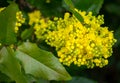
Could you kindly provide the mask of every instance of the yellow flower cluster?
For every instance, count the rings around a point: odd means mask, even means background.
[[[42,17],[40,11],[36,10],[33,12],[28,14],[29,18],[29,25],[33,26],[33,27],[36,31],[35,30],[36,37],[39,39],[43,39],[41,40],[45,39],[45,34],[49,31],[48,28],[48,23],[46,22],[50,19],[46,18],[46,19]]]
[[[38,23],[41,18],[41,14],[40,11],[36,10],[34,12],[30,13],[28,13],[29,19],[29,25],[32,25]]]
[[[17,33],[19,29],[20,25],[21,27],[24,22],[25,22],[25,18],[23,18],[23,15],[21,11],[18,11],[16,14],[16,19],[17,19],[15,27],[15,33]]]
[[[80,66],[84,65],[88,67],[88,68],[92,68],[96,66],[102,67],[108,64],[108,62],[107,58],[111,56],[112,54],[112,47],[116,41],[116,39],[114,39],[113,32],[108,30],[108,27],[103,27],[100,25],[104,24],[103,15],[100,15],[96,17],[94,16],[92,16],[92,12],[87,13],[83,11],[83,12],[76,10],[83,18],[84,20],[84,22],[80,22],[74,15],[70,15],[69,13],[65,13],[64,18],[59,18],[55,17],[53,21],[49,20],[45,21],[47,19],[41,18],[39,19],[40,16],[36,17],[38,18],[38,22],[37,24],[34,20],[35,33],[38,39],[43,39],[45,40],[47,44],[52,45],[50,46],[55,47],[60,61],[62,63],[65,65],[69,66],[72,64],[76,64],[74,65]],[[34,15],[36,14],[32,13],[30,14]],[[34,16],[32,19],[35,18]],[[36,18],[35,20],[37,20]]]

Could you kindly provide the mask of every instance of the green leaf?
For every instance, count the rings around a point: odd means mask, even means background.
[[[16,42],[16,37],[14,29],[15,28],[16,18],[16,12],[18,11],[18,7],[15,3],[11,3],[9,6],[2,11],[0,13],[0,43],[8,45],[12,44]]]
[[[75,7],[76,8],[83,11],[88,11],[86,12],[92,11],[94,15],[98,14],[100,10],[100,9],[102,6],[104,0],[73,0],[73,3]]]
[[[74,78],[66,83],[98,83],[96,81],[83,77],[72,77]]]
[[[0,71],[10,77],[11,79],[16,81],[16,83],[27,83],[27,82],[21,71],[21,68],[19,63],[15,57],[14,54],[14,52],[11,48],[7,47],[3,47],[0,52]]]
[[[71,8],[74,8],[74,6],[71,0],[64,0],[67,5]]]
[[[64,0],[66,4],[70,7],[70,10],[80,22],[83,22],[84,21],[82,16],[77,12],[75,11],[74,6],[71,0]]]
[[[72,12],[75,16],[80,22],[84,22],[84,19],[83,18],[79,13],[74,10],[72,10]]]
[[[23,43],[20,47],[19,45],[18,49],[16,53],[16,56],[21,62],[24,68],[26,74],[31,74],[36,77],[39,78],[41,78],[49,80],[70,80],[71,78],[71,77],[67,72],[64,67],[63,67],[55,56],[53,56],[53,54],[44,50],[43,50],[39,48],[38,47],[37,45],[32,43],[26,42],[27,43]]]
[[[24,30],[21,35],[21,38],[24,40],[30,37],[31,37],[31,36],[33,33],[34,30],[31,26],[31,28]]]

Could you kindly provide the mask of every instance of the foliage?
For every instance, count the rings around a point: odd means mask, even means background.
[[[104,21],[103,15],[97,15],[102,12],[106,11],[115,15],[120,16],[119,11],[119,5],[113,4],[109,4],[105,5],[106,2],[102,0],[15,0],[1,0],[0,3],[0,61],[0,83],[40,83],[64,83],[97,83],[99,79],[102,74],[96,75],[96,69],[104,70],[104,68],[110,67],[114,60],[112,54],[115,55],[116,50],[112,50],[113,44],[115,49],[119,48],[120,44],[120,26],[116,24],[112,24],[105,20],[105,24]],[[90,71],[92,71],[91,75],[95,75],[96,76],[90,76]],[[119,70],[119,62],[117,66]],[[105,7],[105,10],[100,8]],[[107,18],[106,13],[105,14],[105,18]],[[113,29],[115,32],[115,39],[114,34]],[[118,28],[112,28],[113,26]],[[111,55],[112,59],[109,58]],[[109,27],[104,26],[110,26]],[[109,65],[108,63],[109,60]]]
[[[19,46],[17,51],[16,53],[16,57],[20,60],[22,64],[26,74],[30,74],[38,78],[41,77],[48,80],[67,80],[71,79],[71,78],[67,72],[66,72],[64,68],[59,62],[57,58],[52,55],[52,53],[39,49],[36,44],[31,44],[33,43],[25,42],[27,43],[22,43],[24,44]]]
[[[14,3],[10,3],[13,5],[10,5],[6,8],[0,13],[0,20],[1,18],[0,23],[0,42],[3,44],[8,45],[12,44],[16,42],[16,36],[14,32],[14,29],[16,21],[16,13],[18,10],[18,6]]]

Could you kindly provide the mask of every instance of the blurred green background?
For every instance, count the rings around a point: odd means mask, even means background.
[[[77,68],[79,67],[74,66],[68,67],[66,67],[67,70],[73,78],[71,81],[65,82],[64,81],[58,82],[57,83],[120,83],[120,0],[84,0],[72,0],[75,7],[81,10],[89,11],[93,11],[93,14],[97,16],[99,14],[104,14],[104,15],[105,24],[104,25],[109,27],[109,30],[113,30],[114,32],[115,38],[117,39],[117,43],[113,46],[113,54],[109,59],[109,64],[106,66],[102,68],[96,68],[98,67],[91,69],[86,69],[83,67]],[[26,14],[36,9],[40,9],[40,10],[45,17],[49,17],[52,18],[56,16],[60,17],[64,17],[63,16],[66,11],[69,11],[69,7],[67,6],[63,0],[16,0],[16,2],[19,6],[20,9]],[[14,0],[0,0],[0,7],[5,7],[10,4],[8,2]],[[0,76],[0,83],[4,83],[3,81],[7,79],[8,81],[9,79],[9,78],[1,73]],[[40,83],[48,83],[50,82],[45,80],[40,80]],[[55,81],[51,81],[50,83],[55,83],[57,82]]]

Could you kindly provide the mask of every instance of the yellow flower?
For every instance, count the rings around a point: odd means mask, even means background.
[[[31,25],[38,22],[41,17],[41,15],[40,11],[36,10],[33,12],[28,14],[29,18],[29,25]]]
[[[45,34],[48,33],[49,30],[49,28],[48,28],[48,23],[47,22],[49,20],[48,18],[45,19],[45,18],[44,18],[41,16],[41,12],[39,10],[36,10],[28,14],[29,17],[29,25],[33,26],[34,29],[35,29],[35,34],[36,34],[36,36],[38,39],[42,39],[43,40],[45,38]],[[51,23],[51,21],[48,22]],[[34,25],[34,26],[33,25]]]
[[[18,11],[16,14],[16,19],[17,19],[15,27],[15,33],[17,33],[19,29],[19,26],[20,28],[25,21],[25,18],[23,18],[23,15],[21,11]]]
[[[60,62],[66,65],[70,66],[72,63],[78,66],[86,65],[88,68],[92,68],[96,66],[101,67],[102,67],[108,64],[108,62],[107,58],[111,56],[112,54],[112,47],[116,41],[116,40],[113,35],[113,31],[109,31],[108,28],[109,27],[104,27],[100,26],[105,23],[104,22],[103,15],[98,15],[97,17],[93,16],[92,17],[92,12],[90,12],[87,14],[84,10],[83,12],[81,11],[75,10],[83,17],[84,21],[85,22],[81,22],[73,15],[69,16],[71,15],[69,13],[65,13],[64,18],[59,18],[55,17],[53,21],[52,21],[48,19],[45,21],[46,19],[44,18],[39,19],[39,24],[37,23],[35,23],[35,33],[38,39],[44,39],[46,43],[56,48],[56,49]]]

